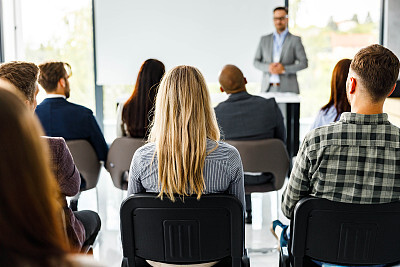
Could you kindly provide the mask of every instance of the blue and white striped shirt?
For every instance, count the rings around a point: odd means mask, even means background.
[[[244,183],[242,162],[239,154],[236,148],[223,142],[219,141],[216,149],[206,156],[203,174],[205,185],[205,194],[216,193],[224,193],[231,194],[237,197],[245,208],[244,191]],[[128,186],[128,195],[141,192],[151,192],[156,193],[160,192],[160,188],[158,184],[158,160],[154,153],[156,148],[155,143],[149,143],[138,149],[133,156],[130,168]],[[212,150],[216,145],[215,141],[207,139],[207,151]]]

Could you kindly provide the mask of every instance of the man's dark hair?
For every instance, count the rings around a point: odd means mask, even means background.
[[[273,13],[278,10],[282,10],[286,12],[287,15],[288,13],[288,8],[286,7],[276,7],[273,11]]]
[[[380,45],[374,44],[360,50],[355,56],[351,63],[350,68],[360,77],[362,85],[367,89],[373,101],[376,102],[386,98],[395,84],[398,78],[400,64],[399,60],[393,52],[386,48]]]
[[[71,68],[69,64],[64,62],[47,62],[39,65],[40,72],[38,81],[40,85],[44,88],[47,93],[50,93],[56,90],[57,86],[58,83],[61,78],[66,78],[66,76],[69,76],[66,69],[67,67],[70,71],[72,69]]]
[[[39,69],[34,63],[19,61],[11,61],[13,62],[4,63],[0,65],[0,78],[8,80],[11,83],[25,95],[27,99],[31,102],[33,101],[36,88],[37,77],[38,75]]]

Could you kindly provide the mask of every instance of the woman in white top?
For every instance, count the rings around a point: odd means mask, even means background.
[[[91,259],[83,259],[72,254],[68,241],[65,225],[65,218],[62,207],[62,199],[59,187],[51,169],[51,165],[47,140],[39,137],[44,134],[37,119],[22,101],[23,97],[19,98],[13,93],[0,88],[0,125],[4,126],[0,132],[0,266],[29,267],[100,266]]]
[[[340,116],[343,112],[350,112],[350,106],[347,99],[346,92],[346,82],[349,69],[351,63],[351,59],[342,59],[336,64],[332,74],[331,85],[331,93],[329,102],[324,106],[320,110],[314,122],[310,128],[313,129],[330,123],[339,120]]]

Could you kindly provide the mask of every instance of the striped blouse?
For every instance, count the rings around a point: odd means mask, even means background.
[[[205,194],[216,193],[224,193],[231,194],[237,197],[245,208],[244,191],[244,183],[242,162],[238,151],[232,146],[223,142],[219,141],[216,149],[206,156],[203,173],[205,184]],[[157,157],[153,157],[155,152],[155,143],[150,143],[143,146],[136,151],[132,159],[129,175],[128,190],[128,195],[141,192],[151,192],[156,193],[160,192],[160,188],[158,184],[158,162]],[[207,151],[211,150],[216,146],[216,142],[211,140],[207,139]]]

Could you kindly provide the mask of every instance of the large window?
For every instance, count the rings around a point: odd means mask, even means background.
[[[20,16],[15,17],[21,21],[22,44],[21,53],[17,55],[17,59],[29,61],[39,64],[45,61],[55,61],[53,60],[68,62],[72,68],[72,77],[70,78],[71,94],[70,101],[87,107],[95,111],[94,83],[93,64],[92,11],[91,0],[74,0],[64,1],[42,0],[19,0],[21,8],[16,10],[21,12]],[[37,100],[41,101],[45,95],[44,90],[41,90]]]
[[[380,15],[380,1],[372,0],[342,0],[330,1],[306,0],[289,0],[289,28],[292,33],[301,36],[309,61],[309,68],[298,73],[301,96],[301,113],[302,135],[307,131],[310,124],[320,108],[329,100],[331,74],[336,62],[343,58],[352,58],[360,48],[373,43],[378,43]],[[20,34],[15,38],[22,38],[22,49],[16,48],[16,59],[32,61],[39,64],[44,61],[53,60],[67,61],[72,67],[73,73],[70,81],[71,85],[71,96],[70,101],[89,107],[95,112],[95,104],[93,63],[92,9],[91,0],[54,1],[50,0],[18,0],[14,2],[20,5],[20,14],[16,14],[14,20],[21,23]],[[106,140],[110,142],[115,138],[116,102],[125,100],[133,90],[133,85],[104,85],[104,129]],[[209,84],[210,92],[218,95],[219,89],[219,84]],[[249,91],[253,93],[259,90],[259,83],[248,84]],[[43,89],[39,96],[39,101],[44,98]],[[135,80],[138,73],[131,73]]]
[[[347,58],[352,59],[356,52],[361,48],[379,42],[380,5],[380,1],[372,0],[354,0],[350,1],[346,0],[325,1],[315,0],[289,0],[289,29],[293,34],[301,36],[309,61],[309,67],[305,70],[298,72],[298,78],[300,86],[301,102],[301,120],[303,127],[303,133],[307,131],[310,124],[316,115],[319,109],[328,102],[330,94],[330,82],[333,69],[336,63],[343,58]]]

